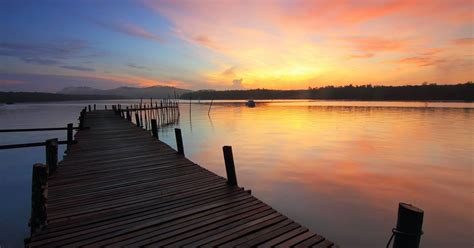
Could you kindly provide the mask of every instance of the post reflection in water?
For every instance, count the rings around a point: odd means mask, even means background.
[[[473,224],[472,207],[472,171],[473,135],[474,120],[470,103],[464,108],[443,108],[439,105],[426,108],[424,103],[388,103],[334,102],[329,107],[320,102],[281,102],[257,103],[257,108],[248,108],[242,103],[214,103],[209,120],[207,116],[208,104],[192,104],[192,130],[183,129],[183,136],[188,156],[194,161],[223,176],[225,172],[221,150],[222,145],[233,145],[238,180],[241,186],[252,189],[254,194],[290,217],[346,247],[380,247],[385,245],[396,222],[398,202],[402,201],[417,205],[425,210],[424,233],[421,245],[428,247],[444,247],[455,244],[470,245]],[[172,135],[164,135],[166,143],[173,144]],[[443,238],[456,236],[455,240]]]

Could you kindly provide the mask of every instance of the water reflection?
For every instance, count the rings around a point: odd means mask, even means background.
[[[203,102],[192,104],[192,113],[188,113],[190,105],[184,101],[181,105],[181,114],[179,126],[182,130],[186,154],[190,159],[225,177],[222,153],[222,145],[233,145],[239,185],[252,189],[253,194],[299,222],[345,247],[383,247],[388,239],[391,229],[395,224],[398,201],[406,201],[419,206],[425,210],[425,220],[422,247],[472,246],[473,217],[472,213],[473,201],[472,197],[473,129],[474,124],[472,104],[456,103],[427,103],[406,103],[368,102],[280,101],[258,102],[256,108],[246,108],[244,102],[214,102],[208,116],[209,102]],[[41,149],[9,153],[0,151],[0,159],[5,162],[0,167],[2,175],[0,190],[18,206],[26,204],[22,211],[3,206],[1,210],[1,231],[13,233],[8,227],[13,219],[6,216],[23,216],[17,220],[26,227],[29,203],[28,196],[16,201],[14,195],[22,196],[29,195],[29,186],[13,189],[22,185],[29,184],[31,163],[44,160]],[[18,105],[12,109],[0,108],[0,128],[54,126],[74,121],[84,102],[75,103]],[[53,133],[40,136],[1,136],[1,143],[9,143],[13,140],[27,142],[42,140],[54,135],[61,138],[62,133]],[[175,147],[173,126],[166,126],[160,129],[160,139]],[[8,236],[2,234],[0,243]]]

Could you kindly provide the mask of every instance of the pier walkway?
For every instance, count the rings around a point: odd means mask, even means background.
[[[85,246],[96,247],[121,247],[125,246],[176,247],[232,247],[236,246],[247,247],[334,247],[333,243],[288,218],[253,196],[249,192],[240,187],[228,185],[227,180],[205,169],[189,160],[164,143],[153,137],[150,132],[138,127],[110,110],[90,111],[85,115],[83,125],[89,129],[79,130],[75,136],[76,143],[71,146],[67,154],[59,164],[56,172],[48,177],[47,204],[47,225],[40,230],[33,232],[27,245],[29,247]]]

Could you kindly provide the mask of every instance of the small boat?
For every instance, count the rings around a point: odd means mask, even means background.
[[[246,106],[249,107],[255,107],[256,105],[255,101],[253,100],[249,100],[246,102]]]

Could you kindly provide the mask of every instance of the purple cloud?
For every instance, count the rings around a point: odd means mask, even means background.
[[[92,68],[77,66],[61,66],[59,67],[72,70],[83,71],[96,71],[94,70],[96,69]]]
[[[96,20],[92,22],[104,28],[117,32],[125,34],[130,36],[137,37],[149,40],[158,42],[162,42],[164,41],[162,37],[151,32],[142,27],[139,26],[131,23],[120,21],[110,22],[98,21]]]

